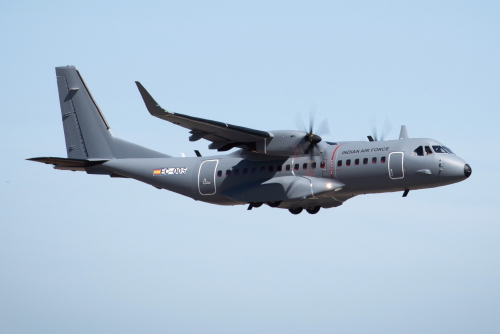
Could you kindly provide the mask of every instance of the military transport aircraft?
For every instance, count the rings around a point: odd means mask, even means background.
[[[271,207],[287,209],[293,214],[300,214],[304,209],[311,214],[315,214],[322,208],[337,207],[355,195],[402,191],[405,198],[409,191],[447,185],[461,181],[471,176],[471,167],[448,148],[436,140],[425,138],[409,138],[406,127],[402,126],[398,140],[379,140],[368,135],[368,141],[326,142],[310,128],[306,131],[289,130],[263,131],[185,115],[167,111],[158,104],[140,83],[136,84],[150,114],[190,130],[190,141],[204,139],[211,142],[209,148],[220,152],[236,148],[240,149],[229,154],[204,157],[195,150],[197,157],[174,157],[126,141],[114,136],[105,118],[75,66],[56,67],[57,82],[68,158],[43,157],[27,159],[54,165],[55,169],[78,171],[124,178],[130,178],[204,202],[221,205],[248,205],[248,210],[259,207],[264,203]]]

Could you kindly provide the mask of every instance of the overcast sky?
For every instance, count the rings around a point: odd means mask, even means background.
[[[500,77],[500,3],[496,1],[249,1],[245,4],[235,1],[4,1],[0,2],[0,333],[485,333],[500,333],[500,209],[499,205]],[[387,117],[394,127],[388,138],[395,139],[403,123],[412,137],[437,139],[471,164],[473,174],[467,181],[446,187],[412,192],[404,199],[401,193],[359,196],[336,208],[298,215],[265,206],[248,212],[245,206],[221,207],[198,202],[136,181],[55,170],[48,166],[23,159],[42,156],[66,157],[54,66],[77,65],[116,136],[176,156],[212,153],[206,141],[188,142],[189,131],[149,115],[133,81],[139,80],[167,110],[262,130],[295,129],[294,118],[299,111],[306,119],[309,105],[317,105],[318,120],[329,119],[331,141],[360,140],[370,133],[370,118],[377,117],[380,128]]]

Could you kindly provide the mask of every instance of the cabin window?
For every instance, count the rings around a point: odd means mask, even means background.
[[[265,166],[261,166],[260,169],[260,173],[266,172],[265,171]]]
[[[234,175],[239,175],[239,169],[235,169],[234,171]]]
[[[355,159],[355,165],[359,165],[360,160],[359,159]]]
[[[303,165],[303,169],[306,170],[307,169],[307,165],[309,164],[305,163]]]
[[[231,175],[231,170],[226,170],[226,177],[227,177]]]
[[[425,146],[425,155],[428,155],[433,153],[429,146]]]
[[[384,156],[382,156],[380,160],[381,163],[385,163],[386,161],[386,157]]]
[[[222,176],[222,170],[220,170],[217,172],[217,176],[220,177]]]
[[[346,161],[346,166],[350,166],[351,165],[351,161],[352,160],[348,159]]]
[[[269,166],[268,169],[269,172],[273,172],[273,168],[274,170],[273,166]]]
[[[253,174],[256,173],[257,168],[256,167],[252,167],[251,169],[251,173]]]
[[[372,164],[376,164],[377,162],[377,157],[373,157],[372,160]]]
[[[295,164],[294,166],[294,170],[298,170],[299,168],[299,164]]]
[[[290,171],[290,165],[286,165],[286,171]]]
[[[364,158],[363,160],[363,164],[367,164],[368,162],[368,158]]]
[[[242,172],[242,174],[247,174],[248,172],[248,168],[244,168]]]
[[[282,166],[280,165],[278,166],[277,167],[277,172],[281,172],[282,170]]]
[[[320,164],[320,168],[325,168],[326,164],[325,160],[324,162],[323,160]]]
[[[314,162],[311,164],[311,168],[314,169],[316,168],[316,162]]]
[[[422,146],[419,146],[418,148],[414,150],[414,155],[419,156],[424,156],[424,151]]]
[[[337,162],[337,166],[340,167],[342,166],[342,160],[338,160]]]

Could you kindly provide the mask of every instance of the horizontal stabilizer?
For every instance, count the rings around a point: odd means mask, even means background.
[[[52,164],[56,166],[71,167],[79,167],[81,168],[85,167],[89,167],[104,163],[109,160],[96,160],[74,159],[64,158],[52,157],[39,157],[35,158],[31,158],[26,160],[39,162],[47,164]]]

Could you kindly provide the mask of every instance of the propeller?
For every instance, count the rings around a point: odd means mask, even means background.
[[[374,118],[370,120],[370,123],[372,135],[371,136],[367,136],[370,142],[371,141],[384,141],[389,133],[392,129],[392,125],[390,121],[386,118],[383,125],[380,137],[378,137],[378,132],[377,130],[376,119]]]
[[[305,154],[309,154],[311,161],[313,157],[318,144],[322,141],[321,135],[326,135],[330,134],[329,126],[328,122],[326,118],[322,121],[314,132],[314,126],[316,114],[316,106],[310,106],[309,115],[309,127],[307,128],[304,124],[299,114],[296,115],[295,122],[296,127],[300,130],[305,132],[306,134],[304,138],[305,143],[307,146],[304,151]]]

